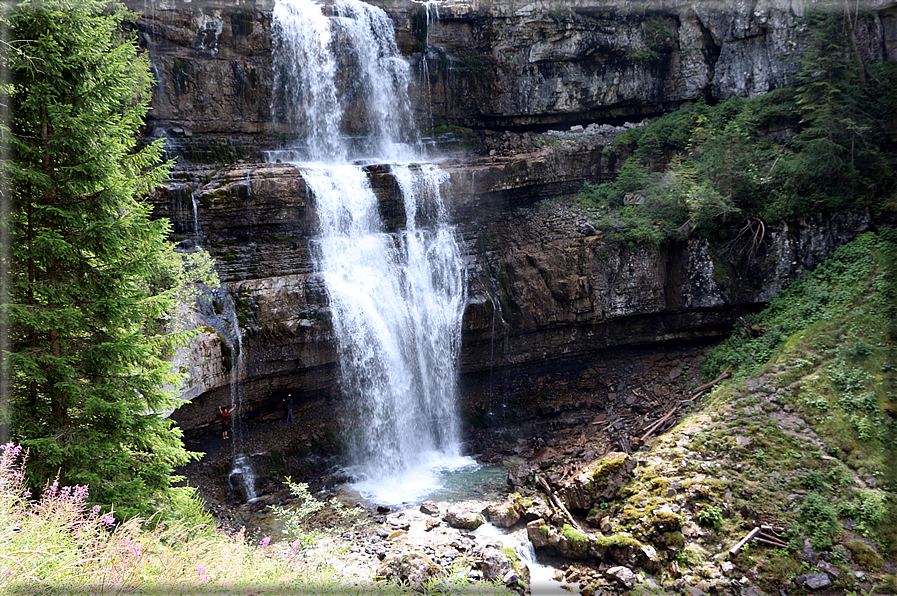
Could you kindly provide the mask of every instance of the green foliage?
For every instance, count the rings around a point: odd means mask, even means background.
[[[800,509],[799,518],[803,532],[810,538],[815,548],[826,549],[830,547],[834,538],[841,533],[841,527],[838,521],[837,512],[830,499],[816,491],[812,491],[806,495]]]
[[[821,321],[833,320],[844,315],[850,306],[866,292],[867,279],[876,267],[878,248],[883,244],[877,235],[867,233],[838,249],[812,272],[804,275],[771,300],[764,312],[747,318],[747,332],[734,335],[708,352],[705,357],[703,371],[704,380],[713,379],[727,369],[747,373],[752,372],[768,362],[789,337]]]
[[[10,182],[13,258],[10,304],[5,305],[11,321],[11,436],[30,450],[29,477],[35,486],[58,473],[64,483],[90,485],[91,498],[125,516],[148,512],[154,497],[163,499],[175,468],[195,455],[184,450],[179,431],[165,415],[181,403],[162,387],[179,385],[180,376],[166,359],[193,334],[180,330],[179,305],[194,298],[194,278],[216,283],[206,254],[178,255],[169,241],[170,223],[150,218],[151,207],[141,199],[164,180],[169,169],[158,166],[162,146],[156,143],[134,152],[135,139],[148,108],[151,80],[148,60],[138,52],[134,36],[124,34],[121,25],[128,14],[116,6],[89,0],[50,0],[41,2],[20,2],[3,16],[13,42],[3,57],[11,78],[3,91],[10,101],[10,120],[3,130],[13,158],[1,164]]]
[[[697,518],[698,524],[707,528],[718,529],[722,528],[723,520],[722,512],[718,506],[707,506],[697,513]]]
[[[583,555],[588,552],[589,542],[588,537],[582,534],[568,524],[564,524],[562,529],[564,537],[567,539],[572,549],[577,552]]]
[[[697,567],[704,562],[705,558],[704,554],[695,545],[689,544],[677,551],[675,557],[677,562],[681,565],[687,568]]]
[[[299,500],[298,505],[291,507],[272,506],[273,513],[283,524],[283,532],[293,541],[292,550],[308,548],[317,543],[322,532],[313,529],[318,521],[318,513],[326,512],[328,519],[326,525],[328,533],[340,533],[363,526],[365,522],[360,519],[364,511],[358,507],[347,508],[335,497],[326,502],[319,500],[310,492],[306,483],[295,483],[287,476],[286,481],[294,498]]]
[[[887,63],[869,65],[869,77],[859,66],[840,15],[833,11],[811,12],[805,22],[804,52],[800,58],[797,84],[751,100],[735,97],[712,107],[700,102],[660,117],[647,126],[626,131],[615,140],[616,153],[625,157],[616,182],[598,187],[585,185],[579,196],[584,202],[607,207],[608,215],[596,223],[607,233],[626,241],[657,243],[686,236],[693,232],[712,237],[729,228],[745,228],[750,222],[785,223],[810,214],[872,205],[880,211],[893,195],[894,175],[882,146],[882,125],[897,116],[897,68]],[[665,39],[663,20],[655,19],[646,26],[646,35],[655,40]],[[651,60],[662,46],[652,42],[651,49],[630,52],[631,59]]]
[[[247,594],[251,593],[347,596],[414,594],[410,587],[359,582],[357,576],[341,577],[332,564],[335,553],[344,552],[345,546],[323,545],[311,551],[265,537],[258,541],[244,532],[200,531],[187,520],[165,524],[146,523],[138,517],[118,524],[111,514],[103,514],[99,507],[88,507],[86,487],[61,486],[56,482],[47,482],[39,497],[31,498],[24,483],[24,453],[19,445],[0,445],[0,523],[3,529],[0,552],[3,568],[0,590],[4,595],[65,594],[106,594],[110,592],[132,594]],[[454,593],[511,594],[501,586],[469,586],[466,567],[449,577]],[[441,595],[440,586],[431,586],[424,593]]]
[[[881,491],[865,489],[856,492],[852,501],[842,504],[839,511],[842,516],[857,520],[860,522],[856,528],[857,532],[865,536],[872,536],[875,530],[889,522],[889,512],[885,493]]]

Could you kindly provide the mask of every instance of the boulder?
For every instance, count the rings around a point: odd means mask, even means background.
[[[636,576],[632,570],[624,566],[616,566],[608,569],[605,573],[605,575],[630,590],[635,586]]]
[[[455,506],[448,509],[443,519],[448,525],[454,528],[473,531],[485,522],[483,515],[458,506]]]
[[[829,587],[832,583],[831,578],[826,573],[819,573],[817,574],[808,574],[799,576],[795,579],[795,583],[799,585],[803,585],[812,590],[817,590]]]
[[[532,466],[525,464],[514,464],[509,467],[507,480],[508,484],[513,487],[521,487],[526,486],[530,483],[530,479],[533,472]]]
[[[619,488],[628,481],[635,466],[635,461],[630,455],[620,452],[613,452],[588,464],[575,476],[564,484],[557,493],[567,508],[571,510],[589,510],[602,501],[607,501],[614,498]]]
[[[507,528],[512,526],[518,522],[521,517],[521,513],[516,502],[512,498],[501,503],[491,505],[484,510],[485,516],[488,521],[498,527]]]
[[[494,547],[489,546],[483,549],[481,554],[482,558],[480,565],[484,579],[491,581],[497,579],[504,579],[508,572],[513,570],[513,564],[511,559],[502,551]]]
[[[425,555],[417,553],[388,556],[378,569],[377,575],[389,580],[408,584],[414,591],[422,592],[427,581],[432,578],[438,577],[444,574],[444,570]]]
[[[428,515],[439,516],[440,512],[439,508],[435,502],[431,500],[428,500],[420,505],[420,511]]]

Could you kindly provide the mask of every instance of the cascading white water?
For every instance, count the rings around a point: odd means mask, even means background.
[[[306,160],[345,160],[345,149],[341,141],[339,128],[342,117],[342,108],[337,98],[335,80],[337,67],[336,58],[330,46],[331,42],[330,20],[322,12],[319,5],[310,0],[276,1],[273,14],[274,52],[274,97],[290,98],[278,104],[275,116],[290,124],[306,123],[307,133]]]
[[[440,190],[448,176],[431,164],[409,163],[422,161],[406,138],[411,125],[407,63],[398,55],[392,23],[382,10],[357,0],[334,0],[335,16],[325,17],[319,5],[307,0],[277,0],[274,11],[276,99],[275,111],[306,130],[307,146],[272,153],[268,158],[296,162],[313,198],[319,226],[312,250],[316,269],[325,281],[340,360],[342,392],[354,405],[348,435],[356,486],[365,496],[387,504],[420,499],[439,486],[439,472],[473,464],[459,455],[458,423],[455,411],[456,365],[460,348],[460,323],[466,297],[464,271],[455,231],[449,223]],[[387,234],[365,168],[348,162],[358,160],[388,164],[404,199],[406,222],[402,232]],[[351,138],[341,132],[344,112],[353,115],[352,129],[365,131]],[[336,43],[342,56],[340,77],[336,66]]]

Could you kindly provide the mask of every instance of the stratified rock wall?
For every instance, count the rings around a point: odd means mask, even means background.
[[[622,156],[608,148],[624,119],[633,122],[693,100],[759,95],[792,80],[804,1],[756,0],[741,2],[659,0],[640,3],[587,0],[501,0],[464,4],[450,2],[435,9],[407,0],[378,2],[394,20],[399,46],[411,65],[415,119],[420,128],[451,124],[479,130],[443,167],[452,177],[445,191],[447,206],[462,235],[467,256],[470,300],[464,318],[461,374],[470,379],[489,370],[521,371],[620,347],[721,337],[740,313],[756,307],[870,224],[868,214],[841,215],[768,230],[756,247],[694,239],[657,247],[613,243],[595,230],[599,211],[588,211],[572,200],[553,200],[577,191],[584,182],[611,180]],[[273,80],[271,21],[274,0],[126,1],[140,15],[134,27],[151,60],[156,79],[146,137],[165,138],[169,154],[179,158],[178,170],[154,199],[157,216],[172,218],[175,238],[186,251],[198,245],[212,252],[225,286],[203,316],[237,321],[242,332],[243,358],[238,368],[231,339],[210,324],[177,363],[191,373],[183,396],[193,401],[174,414],[186,429],[215,422],[215,405],[232,400],[231,384],[238,380],[244,409],[272,413],[281,394],[291,390],[307,401],[337,396],[337,362],[326,292],[310,263],[315,219],[299,169],[284,163],[263,164],[264,152],[305,133],[301,122],[288,126],[279,120]],[[865,57],[893,56],[897,41],[896,9],[881,9],[874,27],[857,35]],[[403,207],[387,165],[367,168],[387,228],[404,225]],[[349,113],[344,130],[363,133]],[[534,134],[549,127],[566,132]]]
[[[450,169],[449,196],[462,197],[451,206],[459,222],[468,265],[469,299],[464,318],[461,361],[462,376],[474,378],[487,372],[550,366],[607,350],[693,340],[704,341],[726,335],[738,315],[757,307],[802,272],[812,268],[834,249],[870,226],[869,213],[846,214],[769,229],[757,247],[696,239],[659,246],[633,245],[606,240],[594,227],[601,211],[582,207],[575,199],[523,200],[524,180],[494,172],[516,172],[520,164],[510,159],[467,169],[457,166]],[[194,400],[174,414],[185,428],[214,423],[214,404],[230,399],[230,383],[239,380],[246,410],[271,410],[273,398],[289,390],[308,399],[325,399],[338,394],[336,352],[325,287],[312,268],[309,253],[315,224],[299,169],[289,164],[240,164],[201,175],[185,173],[156,196],[156,214],[172,218],[184,249],[199,243],[215,256],[226,296],[213,297],[216,314],[231,308],[243,332],[244,365],[235,380],[226,340],[210,328],[194,341],[194,351],[180,363],[191,373],[184,395]],[[387,166],[367,168],[387,226],[400,223],[399,198]],[[566,184],[565,180],[589,178],[599,161],[573,160],[581,166],[545,170],[532,187]],[[550,154],[521,156],[522,163],[564,162],[558,150]],[[493,172],[477,177],[477,167]],[[576,145],[569,150],[574,157],[582,150]],[[473,197],[492,197],[481,204]]]
[[[493,0],[489,2],[453,3],[431,8],[406,0],[370,2],[383,7],[394,21],[399,46],[413,68],[412,98],[418,126],[428,127],[449,124],[480,128],[539,127],[625,118],[636,120],[700,99],[717,100],[736,95],[753,97],[791,82],[796,65],[803,0],[754,0],[732,4],[715,0],[630,2],[614,1]],[[128,0],[127,4],[142,15],[136,23],[140,44],[148,50],[157,79],[149,121],[152,134],[169,136],[173,146],[197,159],[220,161],[278,144],[278,135],[302,135],[302,126],[278,122],[273,80],[271,14],[275,0],[255,0],[190,2],[186,0]],[[861,49],[868,59],[893,55],[897,17],[894,10],[880,10],[875,28],[860,32]],[[360,125],[349,117],[343,127],[356,132]],[[220,135],[216,145],[194,135]],[[266,136],[246,140],[245,134]]]

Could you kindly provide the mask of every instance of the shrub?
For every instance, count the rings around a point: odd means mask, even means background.
[[[817,549],[826,549],[830,547],[834,538],[841,532],[841,526],[837,518],[837,512],[829,499],[816,491],[811,491],[805,498],[801,506],[799,517],[804,531]]]
[[[713,506],[708,506],[701,510],[697,515],[697,520],[700,526],[719,530],[718,529],[722,528],[723,522],[722,512],[719,507]]]

